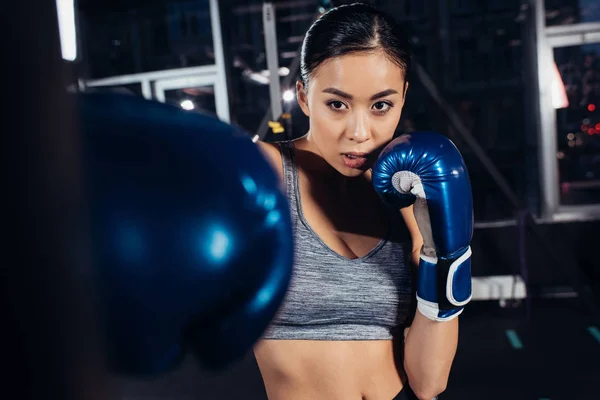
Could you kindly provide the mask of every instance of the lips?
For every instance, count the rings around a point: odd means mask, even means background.
[[[346,153],[342,154],[344,163],[346,167],[356,169],[360,168],[365,165],[368,160],[367,153],[357,153],[351,152],[353,153]]]

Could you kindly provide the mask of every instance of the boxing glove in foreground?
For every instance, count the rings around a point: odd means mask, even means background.
[[[110,364],[118,373],[149,374],[167,371],[179,361],[189,348],[207,368],[222,368],[246,354],[270,322],[282,300],[289,284],[293,259],[291,230],[287,202],[280,191],[277,177],[250,138],[232,127],[213,118],[131,96],[108,94],[77,94],[76,98],[86,172],[84,178],[91,212],[92,240],[97,292]]]
[[[396,208],[401,208],[414,204],[414,214],[424,241],[420,256],[417,289],[417,307],[424,316],[437,321],[446,321],[457,317],[471,298],[471,252],[470,245],[473,229],[473,216],[471,187],[466,167],[459,151],[451,141],[442,135],[434,132],[416,132],[398,137],[384,148],[373,169],[373,182],[375,189],[386,204]]]

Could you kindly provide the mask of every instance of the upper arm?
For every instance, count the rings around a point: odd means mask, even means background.
[[[269,164],[274,170],[282,183],[284,180],[284,174],[283,170],[282,157],[278,147],[276,144],[266,142],[258,141],[257,144],[258,148]]]

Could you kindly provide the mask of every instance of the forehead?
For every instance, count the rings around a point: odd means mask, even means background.
[[[364,95],[369,96],[377,92],[388,89],[395,89],[401,92],[404,86],[405,78],[403,69],[379,51],[375,53],[361,53],[351,54],[329,60],[318,67],[311,81],[313,89],[319,90],[329,87],[334,87],[353,95],[358,96]]]

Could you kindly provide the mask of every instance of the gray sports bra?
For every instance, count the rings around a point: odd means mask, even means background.
[[[295,261],[291,283],[285,299],[274,319],[264,334],[263,339],[351,340],[366,340],[389,339],[400,334],[412,317],[415,306],[411,271],[409,266],[410,238],[400,213],[390,213],[390,228],[385,238],[365,256],[355,259],[349,259],[340,255],[327,246],[310,227],[303,215],[298,180],[298,172],[295,161],[293,142],[280,142],[280,149],[282,156],[287,196],[289,201],[295,242]]]

